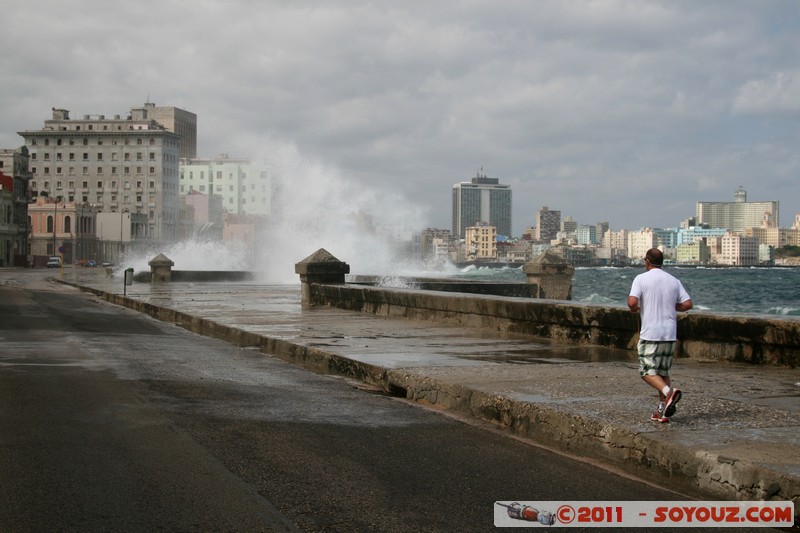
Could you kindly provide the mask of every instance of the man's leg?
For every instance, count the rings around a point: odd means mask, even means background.
[[[646,383],[657,390],[659,395],[659,401],[665,401],[666,398],[663,392],[662,392],[665,387],[671,387],[671,382],[669,376],[653,375],[646,375],[641,377]]]

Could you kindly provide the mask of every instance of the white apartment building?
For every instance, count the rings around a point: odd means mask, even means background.
[[[604,248],[607,248],[619,250],[627,250],[628,244],[628,229],[624,229],[617,231],[607,230],[604,234],[602,243]]]
[[[272,214],[274,192],[272,180],[264,161],[230,157],[225,153],[216,158],[204,158],[182,159],[180,163],[180,193],[182,197],[194,192],[222,197],[222,207],[228,214],[268,216]]]
[[[720,238],[720,252],[717,258],[717,262],[724,265],[743,266],[750,266],[759,264],[759,240],[755,237],[749,237],[734,233],[729,233]]]
[[[635,261],[643,261],[647,251],[652,248],[657,247],[657,236],[651,228],[645,228],[638,231],[632,231],[628,232],[627,254],[629,258]]]
[[[82,119],[71,119],[67,109],[52,109],[52,120],[46,120],[42,129],[17,132],[23,137],[30,154],[30,188],[32,197],[43,196],[62,199],[66,202],[86,203],[100,212],[130,213],[147,217],[147,239],[158,242],[173,241],[178,238],[179,208],[179,162],[181,137],[149,117],[146,107],[132,109],[128,117],[96,115],[84,115]]]

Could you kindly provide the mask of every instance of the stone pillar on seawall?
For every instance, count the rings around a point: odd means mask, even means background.
[[[295,264],[295,272],[300,275],[301,285],[301,305],[306,306],[311,305],[310,296],[310,285],[313,283],[321,283],[332,284],[345,282],[345,275],[350,272],[350,266],[336,258],[326,250],[321,248],[310,256]]]
[[[171,270],[175,263],[163,254],[164,253],[158,255],[149,261],[148,264],[151,268],[151,282],[157,283],[160,282],[171,282]]]
[[[523,270],[526,275],[527,282],[538,286],[537,298],[565,300],[571,300],[572,292],[572,279],[574,272],[574,267],[560,256],[551,250],[547,250],[523,266]]]

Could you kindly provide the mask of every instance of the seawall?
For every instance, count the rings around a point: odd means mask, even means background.
[[[435,321],[462,326],[482,328],[503,332],[524,334],[549,339],[633,350],[638,340],[639,317],[624,308],[575,303],[568,301],[509,297],[355,285],[309,283],[309,305],[328,306],[386,316]],[[699,312],[679,313],[678,327],[679,355],[696,359],[710,359],[794,367],[800,366],[800,321],[732,315],[716,315]]]

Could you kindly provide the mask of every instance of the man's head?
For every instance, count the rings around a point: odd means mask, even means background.
[[[663,264],[663,253],[657,248],[650,248],[646,253],[645,259],[646,263],[650,266],[654,268],[660,268]]]

